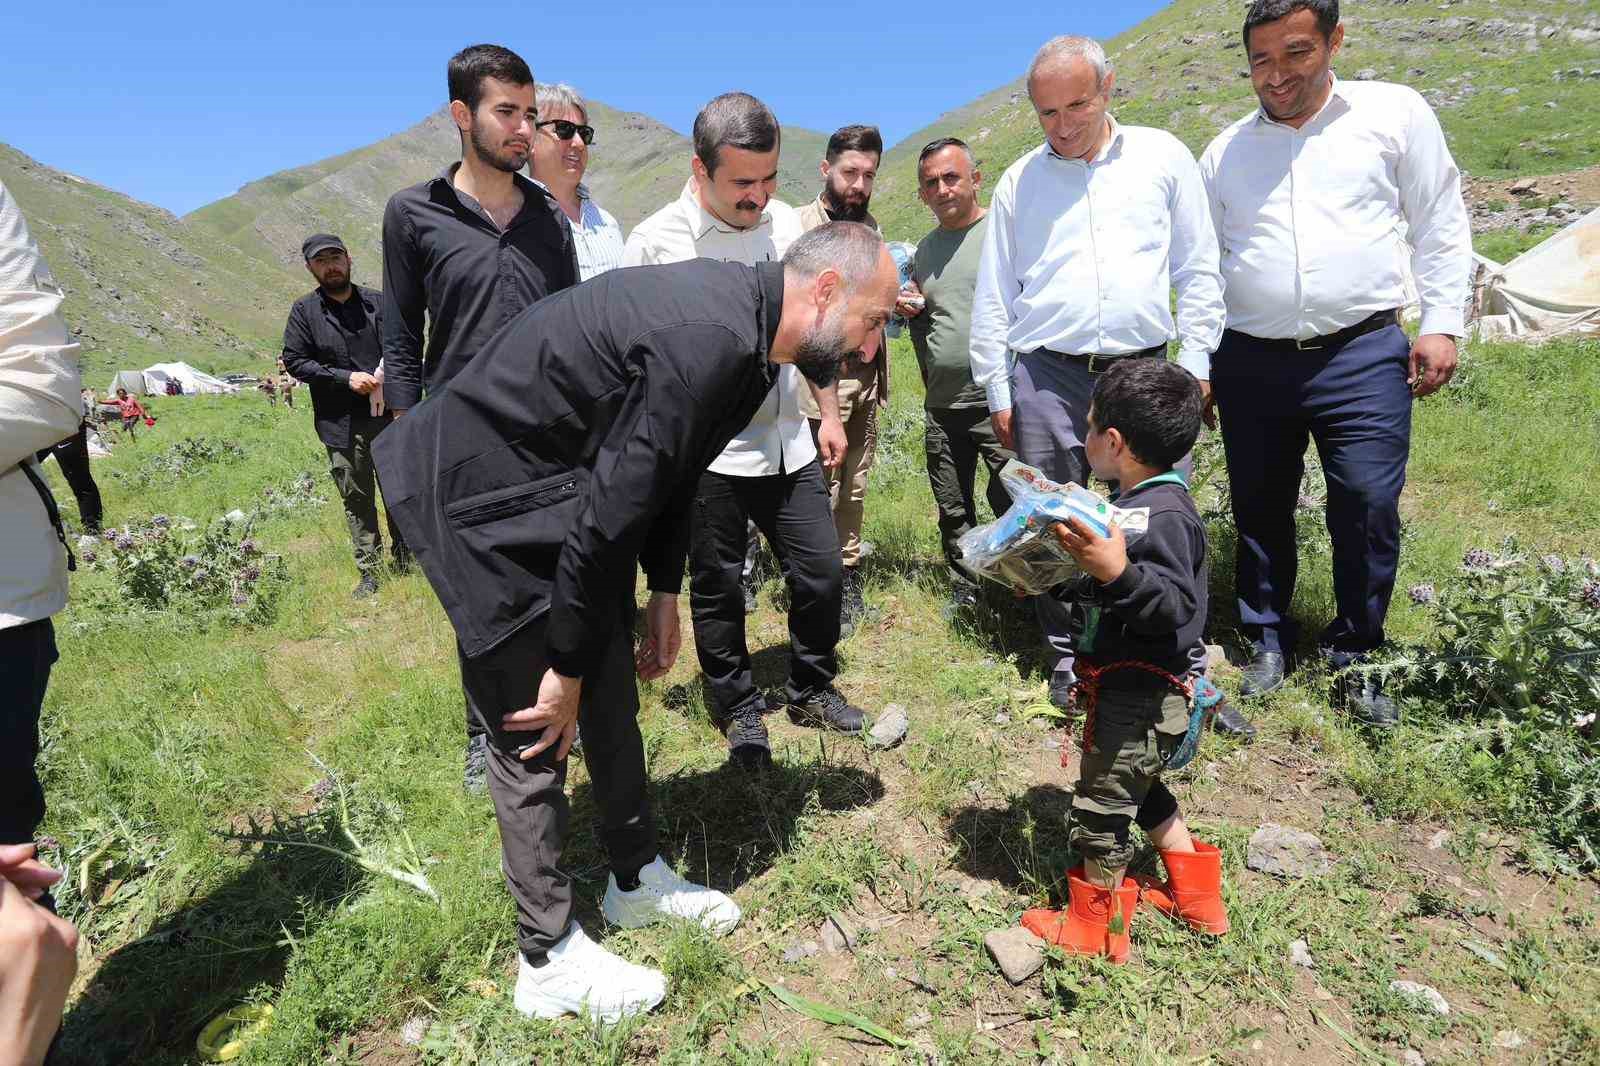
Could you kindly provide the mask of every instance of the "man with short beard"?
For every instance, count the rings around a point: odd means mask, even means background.
[[[303,241],[302,252],[309,273],[317,280],[317,288],[295,301],[287,320],[277,385],[289,403],[291,383],[297,378],[310,386],[315,429],[328,454],[332,477],[343,504],[360,579],[352,595],[359,600],[377,593],[383,552],[371,455],[373,440],[390,424],[390,414],[373,415],[370,397],[379,386],[381,293],[352,283],[352,263],[342,239],[332,234],[315,234]],[[394,565],[398,571],[409,567],[409,556],[390,519],[389,526]]]
[[[435,177],[392,195],[384,212],[382,342],[385,402],[397,417],[443,386],[476,354],[485,341],[520,312],[549,293],[574,285],[579,277],[574,243],[552,196],[518,172],[528,161],[537,121],[533,72],[514,51],[486,43],[461,50],[447,64],[448,107],[461,137],[462,159]],[[471,792],[484,792],[486,748],[469,711],[464,787]]]
[[[833,390],[812,383],[823,417],[814,439],[802,407],[808,388],[796,370],[785,367],[749,423],[712,462],[700,481],[694,517],[691,600],[697,654],[711,694],[713,718],[725,729],[733,763],[758,770],[771,764],[770,742],[762,717],[769,708],[754,680],[745,633],[743,579],[752,520],[780,557],[791,594],[788,616],[791,652],[786,698],[793,720],[852,733],[861,731],[865,716],[836,691],[842,567],[822,466],[837,466],[846,445]],[[665,264],[701,257],[753,264],[778,260],[802,232],[795,210],[775,198],[781,131],[770,109],[747,93],[728,93],[711,100],[694,120],[692,176],[679,198],[638,224],[625,245],[624,265]],[[823,335],[838,325],[830,317],[817,323]]]
[[[1260,108],[1219,133],[1199,162],[1221,248],[1227,326],[1211,364],[1237,529],[1236,580],[1241,629],[1252,644],[1242,690],[1260,696],[1281,686],[1298,637],[1291,611],[1297,574],[1296,506],[1308,441],[1314,440],[1326,475],[1335,613],[1318,638],[1319,652],[1338,673],[1334,701],[1358,723],[1385,729],[1398,723],[1398,712],[1378,673],[1346,670],[1381,646],[1400,550],[1400,498],[1406,475],[1414,401],[1446,385],[1455,370],[1472,265],[1470,227],[1460,177],[1437,118],[1422,96],[1404,84],[1336,79],[1331,66],[1345,38],[1337,0],[1257,0],[1248,7],[1242,35]],[[1399,323],[1408,262],[1421,300],[1419,335],[1413,343]]]
[[[875,458],[878,408],[888,404],[889,385],[884,337],[875,337],[864,347],[861,357],[848,360],[841,370],[836,390],[840,416],[846,432],[847,445],[843,462],[827,470],[830,500],[841,553],[844,577],[841,612],[841,626],[853,626],[866,612],[860,570],[865,498],[869,473]],[[873,126],[853,125],[840,128],[830,137],[819,169],[825,185],[817,198],[797,211],[805,231],[832,221],[855,221],[880,229],[868,209],[883,148],[880,132]],[[803,397],[803,407],[815,430],[821,427],[821,414],[810,395]]]
[[[668,673],[680,648],[678,601],[703,471],[769,402],[780,375],[790,371],[826,385],[843,357],[890,317],[899,275],[880,239],[866,227],[840,222],[798,238],[783,258],[750,265],[705,260],[610,272],[532,306],[500,332],[440,395],[400,421],[377,444],[376,457],[385,493],[469,656],[463,675],[475,712],[491,732],[490,782],[502,838],[504,875],[518,913],[519,974],[513,1002],[519,1011],[544,1019],[579,1011],[606,1022],[648,1010],[663,998],[667,981],[660,972],[627,961],[590,940],[574,917],[572,876],[561,864],[569,807],[565,791],[567,758],[580,727],[611,874],[599,909],[609,923],[628,929],[666,920],[694,921],[713,934],[727,933],[740,921],[740,908],[728,895],[684,880],[658,853],[634,674],[648,680]],[[634,644],[635,580],[641,566],[650,592],[641,642]],[[818,476],[810,490],[825,518]]]

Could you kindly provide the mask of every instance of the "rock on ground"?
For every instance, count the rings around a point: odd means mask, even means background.
[[[870,746],[882,749],[892,748],[903,740],[909,728],[909,721],[906,709],[901,705],[896,703],[888,705],[873,724],[867,739]]]
[[[1442,1016],[1449,1014],[1450,1008],[1448,1003],[1440,992],[1431,986],[1412,981],[1396,980],[1390,982],[1390,989],[1410,1001],[1413,1006],[1429,1010]]]
[[[1505,1049],[1512,1050],[1522,1047],[1527,1042],[1525,1036],[1516,1029],[1498,1031],[1493,1039],[1494,1046]]]
[[[1401,1061],[1404,1066],[1426,1066],[1426,1060],[1422,1054],[1416,1049],[1408,1048],[1401,1054]]]
[[[792,945],[783,952],[782,961],[787,964],[796,962],[815,955],[822,949],[817,940],[806,940]]]
[[[1326,873],[1330,865],[1321,841],[1311,833],[1267,822],[1257,829],[1248,842],[1246,865],[1249,869],[1289,878],[1301,878]]]
[[[823,924],[819,932],[822,948],[830,954],[838,954],[848,950],[853,951],[859,940],[859,930],[853,921],[841,914],[836,914],[829,917]]]
[[[1306,941],[1302,939],[1298,939],[1291,942],[1289,946],[1289,958],[1291,963],[1296,966],[1307,969],[1314,969],[1315,963]]]
[[[426,1034],[428,1027],[428,1019],[421,1015],[416,1015],[407,1019],[401,1029],[401,1042],[407,1046],[415,1047],[421,1044]]]
[[[1028,930],[1018,926],[988,932],[984,938],[984,946],[1011,984],[1018,985],[1036,973],[1044,964],[1044,941]]]

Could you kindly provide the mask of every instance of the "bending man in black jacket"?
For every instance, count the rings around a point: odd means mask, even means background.
[[[750,266],[708,260],[617,270],[547,298],[515,318],[440,392],[399,421],[374,448],[380,480],[401,529],[452,621],[463,653],[463,677],[472,712],[490,735],[489,782],[501,829],[504,873],[518,907],[521,965],[515,1002],[522,1012],[543,1017],[585,1011],[608,1021],[652,1008],[665,993],[665,977],[612,955],[588,939],[571,917],[571,878],[558,867],[569,806],[563,793],[566,759],[580,725],[612,872],[601,910],[611,923],[629,927],[678,916],[726,933],[741,917],[730,898],[679,878],[659,856],[648,794],[633,672],[648,680],[670,670],[680,648],[678,597],[685,567],[689,522],[699,476],[764,401],[782,364],[792,364],[818,385],[831,382],[841,361],[888,321],[898,289],[898,274],[877,233],[859,224],[833,222],[799,238],[781,261]],[[636,561],[643,566],[651,592],[642,644],[631,644]]]
[[[358,600],[377,592],[382,552],[371,451],[372,442],[389,424],[392,416],[374,414],[371,395],[380,381],[375,375],[381,360],[380,341],[382,292],[360,289],[352,283],[352,264],[343,241],[331,234],[315,234],[302,243],[307,268],[319,286],[294,302],[285,329],[282,362],[285,370],[310,387],[316,432],[327,449],[332,477],[343,503],[360,578],[353,594]],[[410,559],[390,517],[390,538],[396,570],[407,568]]]

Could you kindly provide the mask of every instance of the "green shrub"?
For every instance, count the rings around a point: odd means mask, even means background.
[[[90,568],[111,573],[117,595],[98,604],[102,609],[117,613],[131,608],[153,611],[175,609],[192,618],[217,618],[237,624],[269,621],[288,577],[280,556],[264,554],[251,534],[249,521],[217,520],[201,531],[191,523],[155,514],[146,525],[106,529],[98,545],[82,550],[83,560]]]

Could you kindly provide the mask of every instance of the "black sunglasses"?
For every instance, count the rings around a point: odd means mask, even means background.
[[[594,141],[595,128],[586,124],[578,124],[565,120],[544,120],[535,123],[536,128],[554,125],[556,135],[559,140],[569,140],[575,133],[579,136],[585,145],[592,145]]]

